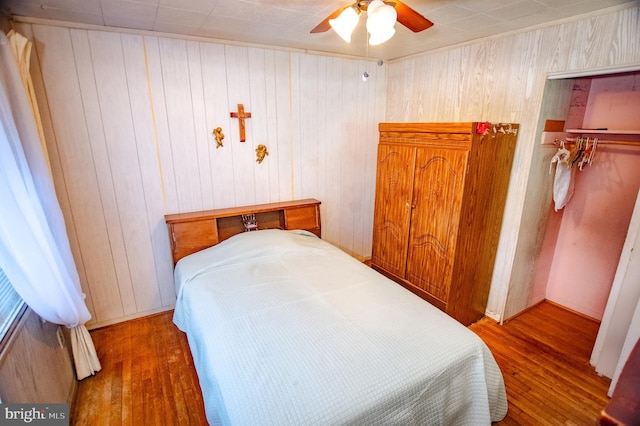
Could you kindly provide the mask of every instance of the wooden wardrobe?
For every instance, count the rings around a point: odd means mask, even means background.
[[[414,292],[465,325],[473,323],[484,315],[491,282],[518,130],[518,124],[466,123],[380,123],[373,236],[372,267]]]

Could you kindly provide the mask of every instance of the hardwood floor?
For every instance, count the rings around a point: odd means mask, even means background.
[[[606,394],[610,380],[597,375],[589,364],[589,358],[598,328],[598,323],[552,304],[545,302],[501,326],[486,318],[470,326],[490,347],[503,373],[509,402],[509,411],[506,418],[495,425],[595,425],[600,412],[608,402]],[[201,393],[186,338],[172,323],[173,311],[106,327],[91,332],[103,369],[98,374],[79,383],[76,399],[71,411],[71,425],[205,425],[206,421]]]
[[[103,369],[95,375],[79,382],[76,398],[71,411],[71,424],[96,426],[103,425],[159,425],[207,425],[202,396],[186,337],[172,322],[173,310],[151,316],[121,323],[90,331]]]
[[[496,425],[596,425],[601,411],[609,401],[606,395],[611,380],[598,375],[589,363],[591,353],[600,323],[548,302],[545,302],[501,325],[486,317],[469,327],[479,335],[490,348],[503,373],[509,405],[508,416]]]

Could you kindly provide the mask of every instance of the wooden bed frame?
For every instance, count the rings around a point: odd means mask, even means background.
[[[304,229],[321,238],[320,201],[313,199],[299,200],[202,211],[164,215],[168,228],[174,265],[183,257],[219,243],[232,236],[246,231],[242,215],[254,215],[258,225],[257,229]]]

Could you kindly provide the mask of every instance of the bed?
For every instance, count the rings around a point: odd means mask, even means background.
[[[208,248],[182,258],[175,267],[177,299],[173,321],[187,336],[200,382],[209,423],[228,425],[482,425],[503,419],[508,409],[502,375],[487,346],[472,332],[436,308],[309,231],[269,229],[238,234]]]

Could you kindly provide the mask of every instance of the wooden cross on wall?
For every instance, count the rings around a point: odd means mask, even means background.
[[[243,104],[238,104],[238,112],[231,112],[230,117],[239,119],[240,142],[246,142],[245,125],[245,119],[251,118],[251,112],[245,112]]]

